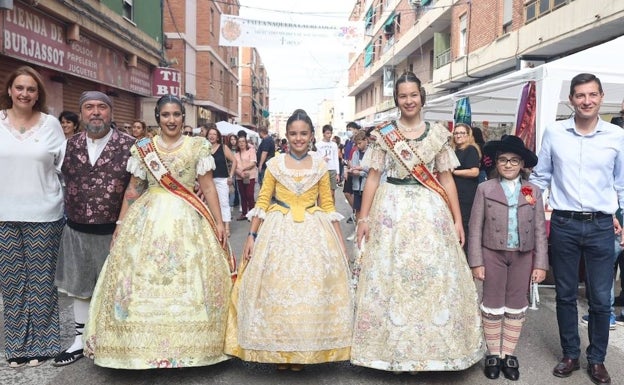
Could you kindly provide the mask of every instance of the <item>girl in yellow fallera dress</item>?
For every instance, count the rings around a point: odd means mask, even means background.
[[[251,220],[250,230],[243,252],[245,267],[234,287],[229,316],[225,352],[247,361],[278,364],[278,369],[302,370],[303,365],[348,360],[350,355],[353,311],[352,295],[350,287],[350,272],[338,221],[344,217],[335,211],[327,168],[322,158],[309,155],[308,150],[313,133],[312,121],[303,110],[297,110],[287,121],[286,135],[289,141],[289,153],[278,155],[268,162],[264,181],[255,207],[248,215]]]

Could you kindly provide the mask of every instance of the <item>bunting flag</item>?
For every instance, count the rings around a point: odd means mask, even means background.
[[[458,100],[457,99],[454,117],[454,124],[463,123],[468,125],[472,125],[471,110],[470,103],[468,97],[464,97]]]
[[[521,138],[528,149],[535,152],[536,144],[536,136],[535,132],[536,128],[536,85],[535,81],[529,81],[523,88],[517,119],[515,131],[515,135]]]

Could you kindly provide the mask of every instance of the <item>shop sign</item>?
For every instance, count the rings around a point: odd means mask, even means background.
[[[148,68],[127,68],[125,54],[119,51],[109,48],[81,33],[80,41],[67,42],[65,36],[65,26],[60,23],[33,9],[28,9],[16,3],[13,9],[4,11],[3,50],[4,54],[87,79],[143,95],[150,95],[150,74]]]
[[[181,83],[181,74],[179,70],[171,68],[158,67],[153,70],[152,96],[162,96],[167,94],[171,94],[180,97]]]

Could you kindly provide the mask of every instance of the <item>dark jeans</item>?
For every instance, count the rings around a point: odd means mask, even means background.
[[[580,339],[578,329],[577,297],[578,291],[578,271],[581,254],[584,258],[586,275],[586,289],[589,306],[588,334],[590,343],[586,351],[587,359],[590,364],[604,363],[609,336],[609,319],[611,306],[610,299],[613,280],[613,247],[615,238],[612,218],[607,216],[588,221],[577,220],[560,216],[553,213],[551,220],[550,237],[553,273],[556,287],[556,307],[561,347],[565,357],[580,358]]]
[[[263,167],[262,169],[258,171],[258,182],[260,186],[262,185],[266,169],[266,167]]]

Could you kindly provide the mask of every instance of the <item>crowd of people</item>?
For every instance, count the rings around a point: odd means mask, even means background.
[[[526,315],[529,284],[543,282],[550,264],[553,269],[562,357],[552,374],[564,378],[580,368],[580,341],[577,318],[578,266],[582,256],[589,304],[587,370],[594,384],[611,382],[604,364],[613,310],[614,263],[619,253],[621,226],[614,213],[624,205],[624,131],[598,117],[603,94],[599,78],[582,73],[571,80],[569,99],[575,114],[546,128],[538,158],[516,135],[484,142],[479,130],[463,123],[448,127],[422,119],[426,96],[420,80],[409,71],[396,78],[393,95],[401,117],[366,130],[351,122],[347,127],[348,139],[343,145],[329,124],[321,128],[322,139],[315,143],[313,122],[304,110],[295,110],[286,123],[285,139],[275,140],[264,127],[259,129],[260,143],[251,144],[244,131],[224,138],[214,123],[203,124],[198,133],[185,123],[185,104],[173,94],[160,97],[155,106],[156,131],[140,120],[118,127],[113,122],[114,102],[100,91],[85,91],[79,99],[78,114],[63,110],[58,118],[47,114],[46,90],[38,72],[23,66],[11,73],[0,97],[0,208],[0,279],[4,308],[5,354],[9,367],[37,366],[51,359],[54,366],[69,365],[87,355],[99,366],[124,369],[172,368],[211,365],[231,358],[275,364],[278,370],[301,371],[306,365],[337,361],[392,372],[454,371],[467,369],[483,359],[483,373],[489,379],[519,380],[520,364],[515,352]],[[75,339],[65,350],[59,344],[58,290],[73,299]],[[233,213],[240,204],[240,225],[250,226],[238,265],[229,241]],[[355,225],[355,232],[344,239],[339,222],[346,219],[336,210],[336,191],[340,186],[354,213],[345,220]],[[544,205],[546,190],[553,211],[550,227],[550,261]],[[345,241],[355,241],[356,255],[348,254]],[[483,281],[480,297],[474,281]]]

